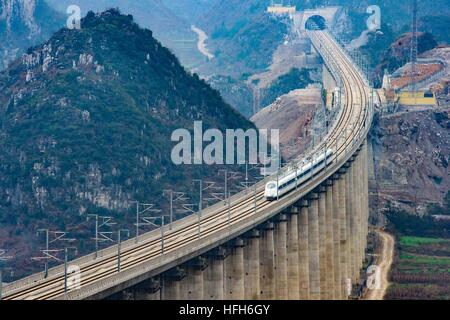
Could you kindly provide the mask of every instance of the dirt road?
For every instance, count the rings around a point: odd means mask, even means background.
[[[206,41],[208,38],[208,37],[204,31],[200,29],[193,25],[192,24],[191,29],[192,31],[196,33],[197,33],[198,37],[199,37],[197,46],[199,51],[210,60],[214,58],[214,55],[210,53],[206,45]]]
[[[383,300],[389,285],[388,277],[389,271],[393,262],[394,250],[395,241],[393,236],[385,232],[380,230],[376,230],[376,231],[380,238],[382,247],[381,253],[377,260],[377,264],[380,269],[380,286],[377,288],[369,289],[364,300]]]

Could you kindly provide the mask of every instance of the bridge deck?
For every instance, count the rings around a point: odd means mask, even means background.
[[[185,262],[249,231],[292,205],[312,191],[339,170],[358,149],[366,138],[372,119],[370,97],[371,91],[363,77],[348,56],[326,31],[316,31],[309,34],[315,48],[322,56],[328,68],[335,77],[339,77],[344,89],[344,104],[330,132],[320,144],[304,157],[309,157],[327,148],[335,148],[335,157],[325,170],[315,174],[295,191],[277,201],[271,202],[266,201],[263,195],[266,182],[275,178],[270,177],[231,198],[231,216],[229,216],[227,206],[222,202],[203,210],[200,224],[201,236],[198,238],[198,215],[192,215],[174,223],[170,231],[166,226],[164,246],[166,252],[162,253],[161,229],[140,236],[137,245],[134,238],[122,244],[121,263],[121,272],[117,272],[117,246],[113,246],[99,252],[97,260],[92,254],[73,261],[69,264],[80,266],[81,284],[80,289],[74,289],[65,294],[64,289],[64,266],[59,266],[49,270],[49,278],[43,279],[43,272],[5,286],[4,291],[4,299],[84,299],[101,298],[166,271],[175,266]]]

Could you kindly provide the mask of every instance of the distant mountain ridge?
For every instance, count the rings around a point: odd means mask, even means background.
[[[60,11],[64,13],[68,5],[77,5],[80,7],[82,16],[85,16],[88,11],[100,12],[112,8],[119,8],[124,14],[132,14],[135,20],[140,26],[151,29],[158,40],[162,42],[164,46],[169,47],[177,55],[184,65],[192,66],[202,60],[202,56],[198,51],[196,45],[197,35],[191,31],[191,23],[185,20],[182,16],[178,16],[167,7],[163,0],[97,0],[93,1],[89,0],[46,0],[48,4]]]
[[[196,75],[187,73],[173,54],[154,38],[150,30],[142,29],[130,17],[112,9],[100,14],[89,13],[82,21],[81,30],[61,29],[42,45],[29,49],[23,57],[14,61],[0,76],[0,204],[1,242],[19,255],[19,263],[24,264],[18,270],[31,269],[29,258],[37,241],[25,242],[38,227],[69,230],[82,241],[80,248],[85,251],[89,246],[86,242],[90,235],[86,225],[86,213],[112,214],[121,224],[132,223],[133,219],[130,209],[133,200],[151,201],[158,205],[168,203],[161,197],[163,189],[192,190],[192,177],[217,176],[217,168],[213,166],[176,166],[171,160],[171,133],[178,128],[192,129],[194,120],[202,120],[205,128],[231,129],[236,128],[246,129],[255,127],[223,101],[220,95]]]
[[[26,48],[44,41],[55,31],[63,25],[63,17],[55,11],[50,8],[44,0],[0,0],[0,70],[4,69],[10,61],[21,55]]]

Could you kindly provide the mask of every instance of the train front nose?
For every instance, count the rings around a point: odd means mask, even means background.
[[[276,199],[277,193],[277,186],[276,182],[270,182],[266,185],[265,192],[265,197],[267,200],[271,200]]]

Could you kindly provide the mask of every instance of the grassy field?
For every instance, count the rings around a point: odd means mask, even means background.
[[[409,236],[402,236],[400,239],[400,245],[405,246],[419,246],[429,244],[438,244],[436,243],[450,244],[450,239],[434,238],[419,237]]]
[[[408,236],[400,236],[398,240],[397,250],[394,265],[391,272],[391,284],[386,295],[386,299],[435,299],[446,300],[450,299],[450,239],[426,237]]]

